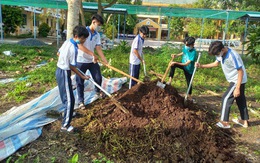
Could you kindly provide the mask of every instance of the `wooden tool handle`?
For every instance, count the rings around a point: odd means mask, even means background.
[[[119,73],[121,73],[121,74],[126,76],[134,80],[139,83],[144,83],[138,79],[137,79],[122,71],[108,64],[104,64],[104,62],[100,61],[98,61],[107,67]]]
[[[161,81],[163,83],[169,70],[171,66],[171,62],[173,61],[173,57],[172,57],[165,72]]]

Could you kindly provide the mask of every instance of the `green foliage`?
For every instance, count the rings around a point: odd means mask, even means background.
[[[248,44],[247,51],[248,51],[247,55],[250,55],[255,62],[258,63],[260,62],[260,27],[257,27],[251,26],[251,28],[249,28],[249,32],[248,39],[250,41],[246,41],[245,44]]]
[[[56,66],[56,60],[52,61],[52,57],[56,56],[56,48],[51,46],[43,47],[25,47],[18,45],[8,44],[4,44],[0,46],[0,69],[8,74],[13,78],[17,79],[21,78],[26,80],[20,80],[22,81],[17,80],[14,82],[3,85],[0,85],[0,90],[9,90],[6,96],[1,97],[1,99],[9,101],[14,101],[19,102],[30,97],[30,93],[31,94],[37,91],[37,93],[43,93],[47,91],[52,87],[56,86],[55,74]],[[16,55],[10,56],[2,55],[2,52],[6,50],[11,50]],[[41,67],[37,68],[36,65],[43,62],[47,62],[47,64]],[[26,86],[27,83],[31,83],[31,86]]]
[[[4,26],[3,25],[4,33],[8,34],[13,33],[15,32],[18,26],[21,26],[23,21],[22,10],[20,7],[6,6],[2,6],[2,14]]]
[[[105,28],[105,34],[109,39],[113,39],[113,29],[114,31],[114,37],[118,36],[117,35],[117,31],[116,27],[110,24],[106,24],[104,30]]]
[[[129,52],[130,54],[130,50],[131,48],[127,41],[123,40],[121,40],[119,45],[114,49],[117,50],[120,52]]]
[[[39,35],[43,37],[47,37],[49,32],[51,28],[49,27],[47,23],[42,23],[41,25],[40,23],[39,30]]]
[[[196,37],[200,37],[202,27],[202,23],[201,19],[191,19],[191,20],[188,26],[188,32],[190,36]],[[214,36],[217,29],[216,28],[215,22],[211,20],[205,20],[204,24],[202,37],[205,38],[211,38],[209,37]]]
[[[79,157],[77,153],[75,154],[74,154],[72,158],[67,161],[70,163],[78,163],[78,161]]]
[[[184,23],[184,19],[182,18],[173,18],[171,19],[170,20],[170,35],[171,39],[176,39],[177,37],[182,35],[183,31]]]
[[[104,154],[100,153],[98,153],[99,157],[94,159],[94,160],[91,161],[94,163],[113,163],[113,161],[110,161]]]
[[[22,155],[15,161],[13,162],[16,163],[22,163],[26,161],[27,160],[25,160],[28,154],[26,153]],[[9,157],[7,161],[6,162],[6,163],[10,163],[12,161],[12,157]]]

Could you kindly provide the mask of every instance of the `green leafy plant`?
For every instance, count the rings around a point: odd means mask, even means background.
[[[49,32],[51,28],[49,27],[47,23],[42,23],[39,27],[39,35],[43,37],[47,37]]]
[[[78,163],[78,161],[79,157],[77,153],[75,154],[74,154],[72,158],[67,161],[70,163]]]
[[[113,39],[113,30],[114,32],[114,37],[116,37],[117,31],[116,27],[110,24],[107,24],[105,27],[105,34],[109,39]]]
[[[130,48],[131,48],[127,41],[123,40],[119,42],[121,43],[116,47],[116,50],[120,51],[121,53],[124,52],[129,52],[130,54]]]
[[[248,51],[247,55],[250,55],[252,58],[254,62],[259,63],[260,61],[260,27],[251,26],[251,28],[249,28],[249,33],[248,40],[250,41],[247,41],[243,44],[248,44],[247,51]]]

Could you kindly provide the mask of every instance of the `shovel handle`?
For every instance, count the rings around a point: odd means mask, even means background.
[[[172,57],[165,72],[161,81],[163,83],[166,77],[169,70],[171,66],[171,62],[172,62],[174,58]]]
[[[129,113],[129,111],[124,107],[115,99],[114,99],[112,95],[110,94],[104,89],[99,85],[91,78],[88,79],[103,92],[108,96],[109,96],[109,97],[115,105],[121,109],[124,113]],[[84,74],[81,70],[77,68],[77,69],[81,74],[86,76],[86,74]]]
[[[143,82],[137,79],[122,71],[108,64],[104,64],[104,62],[100,61],[99,60],[100,63],[113,70],[117,72],[130,78],[134,80],[139,83],[143,83]]]

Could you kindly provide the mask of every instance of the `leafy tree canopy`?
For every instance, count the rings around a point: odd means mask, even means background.
[[[3,25],[4,32],[8,34],[12,32],[13,33],[15,32],[18,26],[21,26],[23,21],[22,10],[20,7],[4,6],[2,6],[2,14],[4,26]]]

